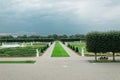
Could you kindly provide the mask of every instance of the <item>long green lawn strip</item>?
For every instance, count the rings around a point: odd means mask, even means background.
[[[0,61],[0,64],[20,64],[24,63],[31,64],[35,63],[37,61],[31,60],[27,60],[25,61]]]
[[[60,44],[59,42],[56,42],[54,49],[52,53],[51,57],[69,57],[69,55],[68,54]]]

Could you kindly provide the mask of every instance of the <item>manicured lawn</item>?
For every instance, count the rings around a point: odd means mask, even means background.
[[[24,61],[0,61],[0,64],[19,64],[24,63],[28,63],[32,64],[36,62],[37,61],[31,60],[28,60]]]
[[[69,57],[69,55],[68,54],[60,44],[59,42],[56,42],[54,49],[52,53],[51,57]]]

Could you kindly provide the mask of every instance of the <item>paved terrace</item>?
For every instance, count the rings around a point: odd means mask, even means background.
[[[64,45],[61,44],[66,51],[68,52],[71,57],[64,58],[52,58],[50,57],[55,44],[55,42],[45,53],[44,55],[38,58],[32,57],[34,58],[1,58],[0,60],[34,60],[38,61],[34,64],[0,64],[0,80],[120,80],[120,64],[118,63],[90,63],[86,60],[93,59],[95,58],[93,57],[81,57],[79,56],[71,50]]]

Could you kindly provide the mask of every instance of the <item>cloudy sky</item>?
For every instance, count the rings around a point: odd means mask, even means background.
[[[7,33],[26,32],[37,33],[41,35],[56,34],[76,34],[81,33],[79,34],[84,34],[88,32],[95,31],[101,31],[116,30],[120,30],[120,0],[0,0],[0,33]]]

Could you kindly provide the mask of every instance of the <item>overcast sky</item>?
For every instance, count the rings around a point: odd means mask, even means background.
[[[88,32],[95,31],[101,31],[116,30],[120,30],[120,0],[0,0],[0,33],[7,33],[26,32],[37,33],[41,35],[56,34],[76,34],[81,33],[79,34],[84,34]]]

